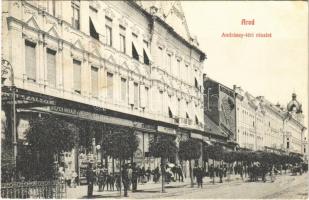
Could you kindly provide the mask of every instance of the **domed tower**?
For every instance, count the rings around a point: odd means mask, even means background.
[[[302,104],[299,102],[298,102],[296,98],[297,96],[294,92],[292,95],[292,99],[287,105],[287,111],[293,116],[294,116],[302,125],[304,121],[304,117],[302,111]]]

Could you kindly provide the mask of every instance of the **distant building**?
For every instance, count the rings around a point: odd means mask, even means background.
[[[297,101],[296,97],[297,97],[295,93],[292,94],[292,99],[287,105],[286,115],[284,123],[284,141],[285,147],[288,152],[292,152],[296,153],[305,154],[306,149],[305,146],[308,137],[305,134],[306,128],[304,125],[304,116],[302,112],[302,104]]]
[[[292,94],[292,99],[288,104],[286,109],[278,104],[273,104],[263,97],[262,96],[256,97],[252,96],[250,93],[246,92],[240,87],[233,86],[236,96],[236,126],[237,132],[236,140],[241,148],[245,148],[253,150],[263,150],[281,152],[294,153],[304,155],[306,152],[308,143],[305,133],[306,128],[303,123],[304,116],[303,116],[300,103],[296,99],[296,94]]]
[[[236,125],[237,129],[236,134],[236,140],[240,147],[253,150],[260,150],[264,149],[264,145],[265,121],[266,121],[265,116],[265,111],[261,106],[258,100],[253,97],[250,93],[244,91],[239,87],[234,86],[234,90],[236,95]]]

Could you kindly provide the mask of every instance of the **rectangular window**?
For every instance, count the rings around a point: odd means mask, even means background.
[[[121,100],[124,101],[126,100],[127,90],[127,80],[125,78],[121,78]]]
[[[52,0],[52,12],[53,16],[56,16],[56,0]]]
[[[25,44],[25,66],[27,78],[29,80],[36,81],[36,44],[28,41],[26,39]]]
[[[105,17],[106,25],[105,24],[106,32],[106,45],[111,46],[112,46],[112,19],[111,19],[107,17]]]
[[[47,50],[47,80],[49,85],[54,86],[56,85],[56,51],[55,51],[48,49]]]
[[[132,43],[132,57],[137,60],[139,60],[139,56],[137,48],[139,47],[137,46],[136,46],[138,42],[138,36],[136,34],[132,33],[133,42]]]
[[[164,104],[163,99],[164,101],[163,95],[163,91],[158,92],[160,93],[160,105],[159,103],[161,111],[160,109],[159,112],[160,113],[162,114],[164,110]]]
[[[164,66],[163,62],[164,64],[163,59],[163,50],[160,46],[158,49],[158,55],[159,53],[158,60],[158,64],[163,70]]]
[[[94,97],[98,97],[98,68],[91,66],[91,79],[92,95]]]
[[[93,38],[97,40],[99,40],[99,35],[96,30],[92,20],[90,16],[89,18],[89,26],[90,36]]]
[[[185,68],[186,69],[184,75],[184,80],[188,82],[189,77],[188,79],[189,75],[189,64],[188,66],[186,63]]]
[[[143,42],[145,47],[149,48],[149,44],[147,40],[146,42],[145,39]]]
[[[73,10],[72,25],[73,27],[79,30],[80,28],[80,1],[78,0],[72,0],[71,2],[72,12]]]
[[[136,48],[133,42],[132,43],[132,55],[133,59],[138,60],[139,60],[139,56]]]
[[[144,64],[149,65],[150,65],[150,61],[148,56],[145,50],[143,48],[143,50]]]
[[[47,9],[48,11],[51,15],[55,16],[56,12],[56,0],[50,0],[52,1],[48,1],[47,4]]]
[[[167,57],[167,61],[168,73],[171,74],[172,72],[172,59],[170,54],[169,53]]]
[[[149,108],[149,88],[147,87],[145,87],[145,91],[146,101],[146,108]]]
[[[181,69],[180,60],[177,60],[177,77],[180,78],[181,74]]]
[[[74,91],[80,94],[81,92],[81,62],[77,60],[73,60],[73,85]]]
[[[106,26],[106,43],[108,46],[112,46],[112,28],[108,26]]]
[[[138,85],[139,84],[134,82],[134,106],[137,107],[138,107],[139,99],[139,93],[138,89],[139,89]]]
[[[107,75],[107,97],[111,99],[113,98],[113,74],[108,72]]]
[[[119,35],[120,37],[120,51],[124,53],[126,53],[126,39],[125,35],[121,34]]]

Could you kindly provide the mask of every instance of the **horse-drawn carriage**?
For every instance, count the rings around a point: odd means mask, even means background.
[[[293,175],[297,175],[298,172],[301,176],[303,172],[302,170],[302,166],[300,165],[295,165],[297,166],[293,166],[291,169],[292,176]]]

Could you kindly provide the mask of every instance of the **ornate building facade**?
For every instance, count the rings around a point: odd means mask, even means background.
[[[153,167],[156,163],[150,159],[144,159],[148,152],[149,140],[153,134],[165,134],[174,135],[178,142],[184,137],[192,137],[201,138],[204,128],[202,84],[203,63],[206,57],[204,53],[199,49],[197,40],[189,32],[180,2],[100,1],[81,1],[77,0],[65,1],[50,0],[50,1],[3,1],[2,34],[3,58],[7,59],[13,67],[15,85],[18,91],[17,96],[21,104],[17,106],[17,126],[27,126],[28,114],[37,116],[46,113],[101,123],[113,126],[134,127],[140,139],[139,150],[136,156],[140,164]],[[11,83],[8,78],[4,83],[5,87],[9,88]],[[18,135],[19,139],[23,137],[22,128]],[[4,89],[3,95],[8,95],[9,91]]]

